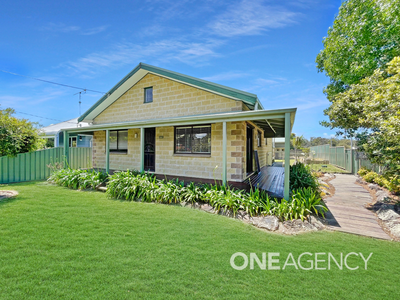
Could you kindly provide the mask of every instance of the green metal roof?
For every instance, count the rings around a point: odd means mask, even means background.
[[[218,84],[179,73],[160,68],[142,63],[138,63],[140,64],[136,67],[112,88],[100,99],[87,111],[83,115],[79,117],[78,121],[81,122],[92,112],[109,97],[120,87],[129,79],[141,69],[165,77],[194,86],[213,92],[217,93],[236,100],[241,100],[248,106],[253,109],[258,100],[257,95]]]

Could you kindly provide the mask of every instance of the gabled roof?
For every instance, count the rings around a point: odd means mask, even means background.
[[[214,83],[204,80],[182,74],[142,63],[141,63],[135,68],[113,87],[87,111],[78,119],[79,123],[83,121],[90,122],[140,80],[149,73],[164,77],[185,84],[223,96],[234,100],[238,100],[243,102],[252,110],[258,101],[257,95],[239,90]]]
[[[78,128],[85,127],[89,126],[89,124],[85,122],[81,122],[81,123],[78,122],[78,118],[74,118],[74,119],[69,120],[55,124],[52,124],[48,126],[41,128],[41,132],[43,132],[45,136],[55,136],[61,129]]]

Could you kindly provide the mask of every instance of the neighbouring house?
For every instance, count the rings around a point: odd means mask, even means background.
[[[62,130],[66,137],[76,134],[93,134],[93,167],[109,171],[130,169],[152,172],[161,176],[178,177],[183,180],[208,181],[220,180],[224,183],[236,184],[247,182],[250,177],[260,174],[272,164],[273,157],[272,138],[283,137],[289,139],[295,116],[296,108],[273,110],[265,110],[256,95],[164,69],[141,63],[127,75],[77,120],[90,124],[86,127]],[[285,194],[289,194],[289,167],[285,171]],[[68,154],[68,145],[64,145],[65,154]]]
[[[51,143],[52,140],[53,147],[63,147],[64,143],[64,132],[60,129],[72,129],[86,127],[90,125],[86,122],[78,122],[78,117],[70,120],[51,125],[41,128],[41,132],[43,133],[42,137],[47,139]],[[75,134],[71,133],[69,136],[69,147],[92,147],[92,143],[93,135],[84,133],[79,134]]]
[[[273,145],[274,159],[277,160],[282,160],[284,159],[285,143],[285,139],[283,138],[274,138],[273,141]]]

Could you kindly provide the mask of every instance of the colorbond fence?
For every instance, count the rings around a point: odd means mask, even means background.
[[[56,163],[60,163],[65,161],[62,147],[57,147],[55,148],[47,149],[23,154],[19,154],[15,157],[0,157],[0,184],[21,182],[35,180],[42,180],[47,179],[50,174],[49,164]],[[72,168],[91,168],[92,164],[92,148],[81,147],[83,148],[69,148],[69,166]]]
[[[360,168],[363,167],[374,170],[375,172],[379,172],[379,166],[370,162],[363,153],[353,149],[353,151],[345,149],[345,147],[330,147],[330,145],[322,145],[318,146],[314,146],[310,147],[310,153],[313,157],[318,159],[329,160],[330,164],[337,166],[346,170],[352,173],[357,173]]]

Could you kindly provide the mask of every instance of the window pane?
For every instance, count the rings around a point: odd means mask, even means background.
[[[193,126],[192,147],[192,152],[195,153],[210,153],[211,151],[211,126],[195,126],[194,128]]]
[[[127,150],[128,148],[128,131],[118,131],[118,150]]]
[[[118,132],[116,131],[110,131],[110,139],[109,144],[110,150],[116,150],[118,149],[117,140],[117,136]]]
[[[191,151],[191,127],[178,127],[180,128],[176,128],[176,139],[175,152],[178,153],[190,153]]]
[[[149,88],[145,88],[145,103],[153,102],[153,88],[151,87]]]

